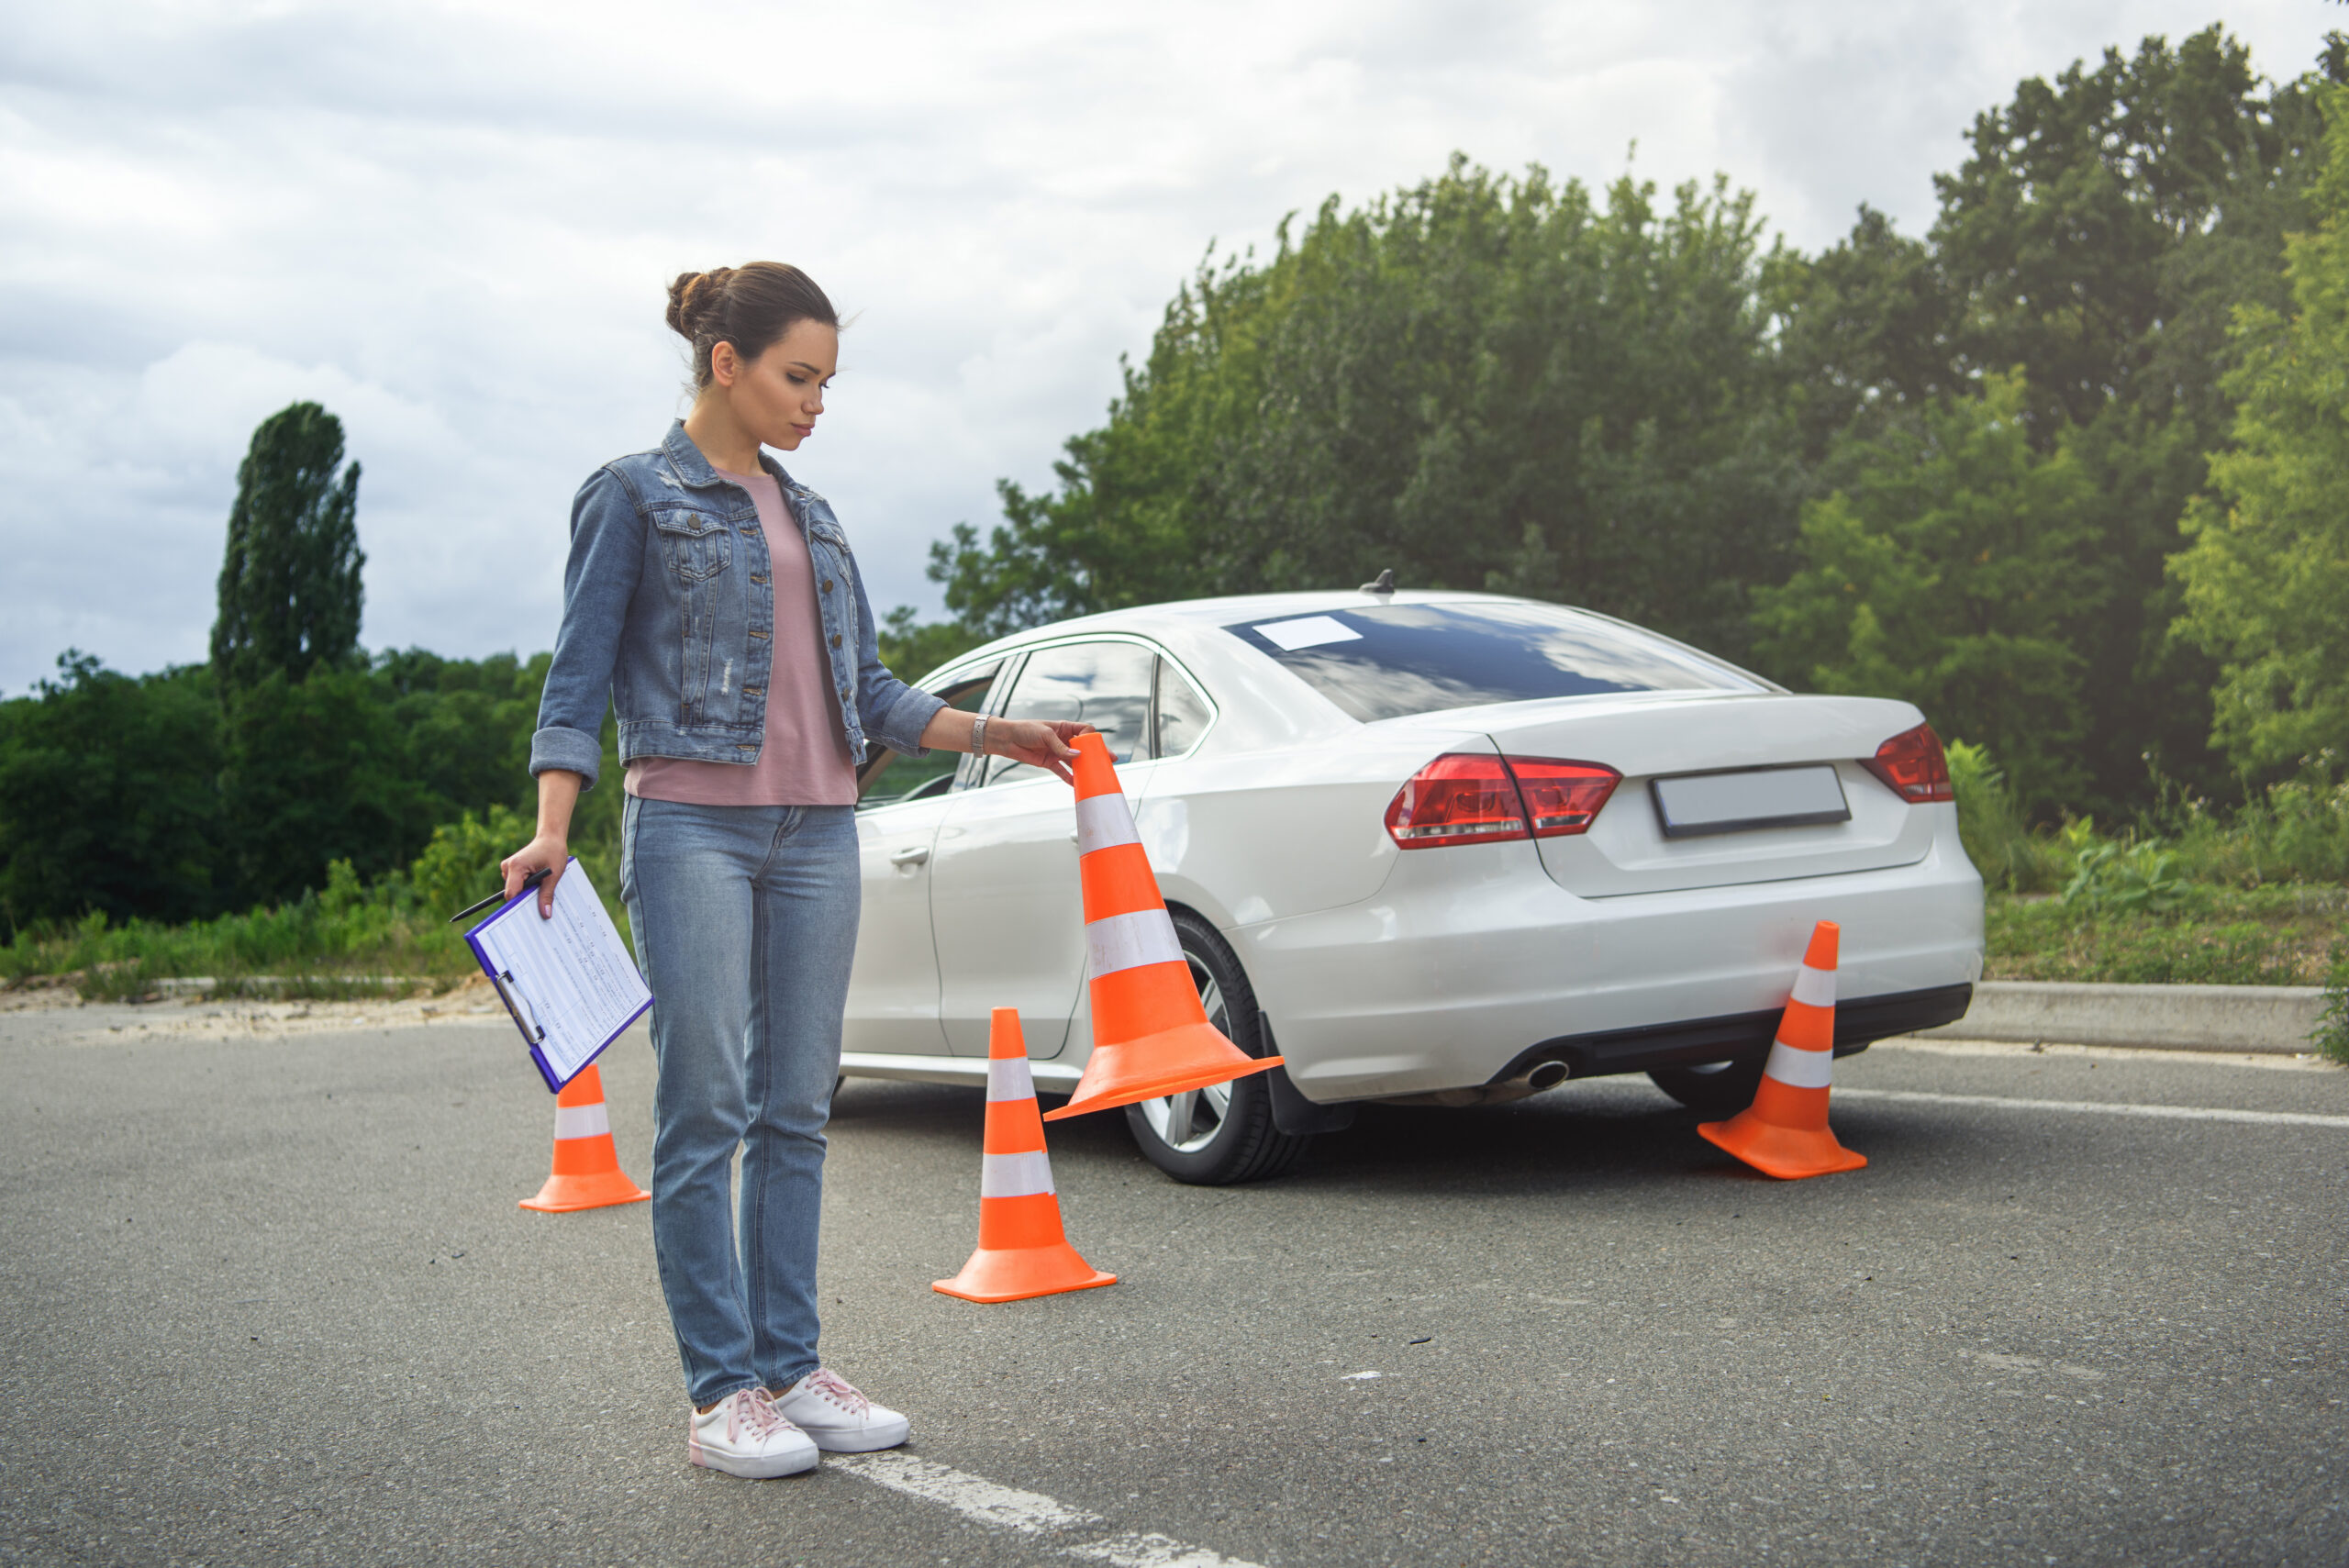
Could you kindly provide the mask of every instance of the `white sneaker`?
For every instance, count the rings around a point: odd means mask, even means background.
[[[777,1413],[802,1430],[824,1451],[863,1452],[893,1448],[908,1440],[910,1423],[905,1415],[880,1406],[827,1369],[818,1368],[774,1397]]]
[[[694,1411],[689,1421],[689,1458],[693,1463],[744,1478],[771,1478],[808,1471],[818,1464],[819,1449],[798,1427],[780,1414],[765,1391],[751,1387],[727,1396],[707,1412]]]

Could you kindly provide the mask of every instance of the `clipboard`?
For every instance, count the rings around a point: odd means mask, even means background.
[[[552,916],[542,920],[536,912],[536,886],[527,886],[465,932],[466,942],[506,1006],[550,1091],[560,1091],[651,1007],[653,1000],[582,865],[573,856],[557,884]]]

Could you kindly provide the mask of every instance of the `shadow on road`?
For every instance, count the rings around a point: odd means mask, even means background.
[[[1457,1108],[1364,1105],[1351,1129],[1317,1137],[1300,1162],[1275,1184],[1295,1188],[1419,1195],[1497,1193],[1531,1195],[1642,1188],[1675,1180],[1764,1181],[1695,1135],[1698,1117],[1637,1080],[1577,1084],[1505,1106]],[[852,1080],[834,1102],[835,1129],[947,1150],[975,1149],[985,1102],[976,1088]],[[1149,1171],[1116,1111],[1052,1125],[1049,1135],[1054,1162],[1072,1174],[1105,1165]],[[1958,1133],[1926,1118],[1875,1106],[1837,1118],[1866,1141],[1868,1133],[1898,1145],[1909,1161],[1936,1166]]]

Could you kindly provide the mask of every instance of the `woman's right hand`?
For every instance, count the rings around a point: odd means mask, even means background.
[[[1070,767],[1078,755],[1071,744],[1074,738],[1094,728],[1090,723],[1063,720],[1021,720],[996,717],[989,719],[985,737],[987,751],[1052,773],[1068,784],[1074,782]]]
[[[538,905],[542,918],[551,917],[555,888],[569,862],[567,844],[562,838],[541,832],[523,848],[499,863],[505,881],[505,895],[510,899],[522,889],[523,884],[532,873],[544,869],[550,874],[537,886]]]

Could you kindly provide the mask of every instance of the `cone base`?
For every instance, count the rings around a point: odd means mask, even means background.
[[[1787,1128],[1758,1119],[1750,1110],[1727,1121],[1698,1124],[1697,1130],[1700,1136],[1761,1173],[1782,1180],[1795,1180],[1863,1168],[1868,1163],[1865,1156],[1843,1148],[1828,1129],[1810,1130]]]
[[[540,1212],[566,1212],[649,1201],[651,1194],[637,1187],[622,1172],[615,1171],[592,1174],[552,1174],[535,1196],[519,1201],[518,1207]]]
[[[1105,1050],[1097,1049],[1094,1061],[1104,1062],[1104,1079],[1120,1077],[1105,1057],[1142,1058],[1153,1055],[1175,1058],[1178,1064],[1143,1076],[1092,1085],[1093,1062],[1089,1062],[1073,1097],[1062,1107],[1043,1114],[1042,1119],[1049,1122],[1230,1082],[1283,1064],[1283,1057],[1247,1058],[1211,1023],[1186,1024]]]
[[[933,1282],[936,1292],[978,1303],[999,1303],[1100,1287],[1114,1284],[1118,1276],[1094,1269],[1065,1241],[1041,1247],[974,1251],[962,1271],[952,1279]]]

